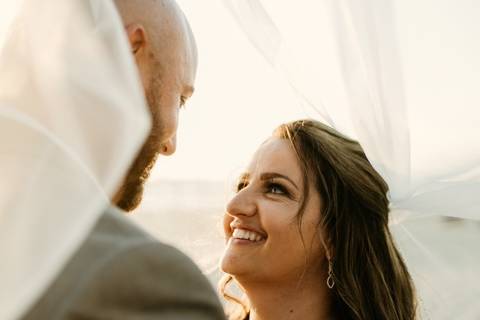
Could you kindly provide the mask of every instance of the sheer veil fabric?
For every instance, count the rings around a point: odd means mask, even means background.
[[[475,319],[480,316],[480,309],[476,302],[480,296],[478,273],[480,269],[480,255],[475,247],[480,238],[474,222],[480,220],[480,109],[480,92],[477,87],[480,80],[479,44],[480,28],[476,19],[480,13],[480,7],[472,1],[425,1],[421,2],[389,0],[305,0],[292,2],[267,0],[223,0],[226,6],[254,46],[277,71],[289,82],[301,101],[315,116],[338,130],[355,138],[361,143],[371,163],[389,184],[391,205],[391,227],[412,274],[418,291],[422,316],[427,319]],[[440,216],[450,216],[466,219],[461,226],[441,223]]]
[[[16,319],[22,315],[46,288],[86,236],[105,207],[109,206],[109,200],[145,139],[150,127],[150,119],[135,66],[123,30],[123,26],[112,1],[66,0],[23,1],[5,0],[0,5],[2,20],[0,28],[0,137],[2,149],[0,156],[0,257],[0,319]]]

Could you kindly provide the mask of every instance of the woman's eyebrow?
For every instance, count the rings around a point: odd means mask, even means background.
[[[261,180],[270,180],[274,178],[281,178],[286,180],[290,182],[297,190],[299,189],[298,187],[293,180],[289,178],[289,177],[279,173],[273,172],[265,172],[267,173],[263,173],[260,177]]]

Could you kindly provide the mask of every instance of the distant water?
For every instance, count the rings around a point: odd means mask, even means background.
[[[423,319],[440,320],[480,320],[480,223],[444,218],[427,218],[405,222],[391,228],[397,243],[413,277],[425,309]],[[217,266],[224,247],[222,220],[225,205],[232,194],[231,189],[226,183],[205,181],[160,181],[146,185],[146,191],[141,207],[132,215],[132,219],[163,241],[175,245],[188,254],[210,278],[214,284],[220,276]]]
[[[132,216],[137,223],[163,241],[174,245],[180,248],[195,260],[206,274],[214,272],[218,264],[218,260],[224,250],[224,243],[222,221],[225,205],[231,195],[231,189],[225,183],[208,181],[161,181],[147,186],[142,204]]]

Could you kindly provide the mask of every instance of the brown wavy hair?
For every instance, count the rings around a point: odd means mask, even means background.
[[[279,126],[272,136],[289,140],[296,153],[303,172],[305,196],[304,203],[308,197],[308,179],[313,179],[314,184],[321,197],[323,205],[320,222],[318,228],[322,230],[331,251],[335,284],[333,291],[333,314],[337,319],[348,320],[415,320],[417,307],[414,285],[404,262],[396,247],[388,226],[389,214],[388,185],[372,166],[359,143],[343,135],[331,128],[315,120],[299,120]],[[227,275],[220,282],[220,292],[228,301],[236,303],[237,307],[231,315],[229,319],[244,319],[249,311],[248,301],[236,298],[225,290],[232,277]],[[303,204],[297,216],[299,225],[301,224],[303,213]],[[319,285],[326,286],[326,279],[319,279]]]

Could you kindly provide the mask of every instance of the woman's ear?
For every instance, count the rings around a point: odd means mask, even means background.
[[[327,260],[331,262],[335,255],[335,254],[333,246],[329,238],[329,237],[326,236],[324,231],[322,230],[319,231],[321,232],[318,232],[320,240],[324,249]]]

